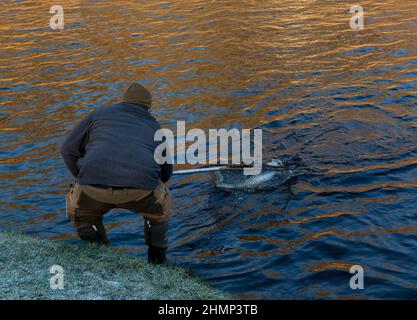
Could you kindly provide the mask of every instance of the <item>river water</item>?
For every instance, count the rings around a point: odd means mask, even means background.
[[[1,168],[0,230],[15,230],[41,237],[78,243],[76,235],[64,216],[64,194],[71,178],[59,155],[59,145],[68,130],[99,103],[117,101],[129,82],[139,80],[150,89],[154,98],[154,114],[164,127],[174,128],[176,120],[185,120],[188,128],[263,128],[264,157],[288,158],[299,172],[299,178],[288,188],[252,193],[229,193],[216,189],[209,175],[174,177],[170,184],[175,201],[170,231],[171,253],[179,263],[215,285],[247,298],[285,299],[290,298],[417,298],[417,141],[417,1],[361,1],[365,14],[364,30],[352,30],[349,26],[351,1],[276,1],[272,0],[178,1],[64,1],[65,29],[52,31],[49,26],[51,1],[6,1],[0,3],[0,88]],[[105,221],[113,247],[144,258],[142,219],[132,212],[114,211],[107,215]],[[362,265],[365,277],[365,290],[352,290],[349,285],[351,265]]]

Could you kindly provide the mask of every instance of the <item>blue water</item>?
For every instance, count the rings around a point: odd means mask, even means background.
[[[416,225],[417,171],[417,4],[414,0],[396,1],[364,1],[365,29],[356,31],[349,28],[349,1],[230,1],[212,2],[196,1],[127,1],[122,5],[93,1],[72,2],[65,6],[65,30],[49,30],[49,1],[7,1],[1,3],[0,54],[0,169],[1,175],[0,230],[15,230],[36,236],[78,243],[74,230],[66,220],[64,194],[71,177],[59,156],[59,145],[68,130],[96,105],[118,100],[129,83],[138,79],[150,89],[154,97],[153,113],[163,125],[173,129],[177,120],[187,120],[187,128],[263,128],[264,158],[279,157],[290,162],[299,176],[289,187],[253,193],[221,191],[215,187],[212,176],[194,175],[173,178],[170,185],[174,198],[174,212],[169,233],[170,251],[182,266],[192,268],[197,275],[244,298],[276,299],[387,298],[417,298],[417,229]],[[129,212],[113,211],[106,216],[105,223],[113,247],[145,258],[141,217]],[[364,267],[365,290],[352,290],[349,285],[351,265]]]

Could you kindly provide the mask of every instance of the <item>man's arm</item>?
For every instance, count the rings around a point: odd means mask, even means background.
[[[174,165],[165,163],[161,165],[160,166],[161,170],[160,175],[161,180],[164,184],[165,183],[171,178],[173,171],[173,166]]]
[[[172,166],[173,160],[172,155],[169,150],[169,146],[167,143],[166,148],[162,153],[163,156],[166,157],[166,162],[161,165],[160,166],[161,171],[160,172],[160,178],[163,183],[165,183],[171,178],[173,171],[173,164]]]
[[[79,159],[84,155],[85,151],[85,147],[87,143],[88,139],[88,131],[90,127],[92,120],[92,112],[87,117],[82,120],[71,132],[67,137],[64,142],[61,146],[60,151],[62,158],[74,177],[77,177],[79,172],[78,166],[77,164]]]

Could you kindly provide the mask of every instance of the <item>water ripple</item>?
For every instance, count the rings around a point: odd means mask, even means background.
[[[187,126],[203,128],[264,128],[264,153],[266,157],[277,156],[292,162],[299,177],[291,187],[273,192],[246,193],[225,193],[215,188],[210,177],[196,175],[173,179],[171,186],[174,197],[174,216],[170,227],[171,251],[182,265],[191,267],[202,277],[245,298],[313,298],[326,299],[417,298],[416,219],[417,129],[417,1],[365,1],[365,30],[357,31],[349,29],[350,1],[244,1],[163,1],[141,2],[131,0],[117,3],[72,0],[65,3],[65,29],[57,32],[48,29],[50,1],[12,1],[1,2],[0,51],[0,169],[1,175],[0,230],[13,229],[42,237],[77,242],[76,234],[64,217],[64,192],[71,179],[59,157],[58,146],[68,129],[94,107],[104,102],[117,101],[129,81],[140,80],[152,91],[155,103],[154,113],[164,126],[174,128],[176,120],[187,120]],[[105,217],[110,239],[120,251],[145,256],[141,220],[133,213],[114,211]],[[366,289],[353,291],[349,287],[349,267],[357,263],[364,267]]]

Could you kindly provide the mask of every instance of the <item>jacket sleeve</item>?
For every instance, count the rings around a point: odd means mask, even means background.
[[[162,182],[165,183],[171,178],[173,171],[173,166],[174,165],[165,163],[161,165],[160,164],[161,170],[160,177]]]
[[[172,154],[170,153],[168,148],[166,148],[163,152],[163,156],[165,156],[167,161],[161,165],[160,166],[161,171],[160,172],[160,178],[163,183],[165,183],[171,178],[173,171],[173,164],[172,166],[173,161]]]
[[[70,133],[65,140],[61,146],[60,151],[62,157],[65,163],[73,176],[77,178],[79,171],[77,162],[80,158],[84,156],[85,152],[85,148],[88,141],[88,132],[92,122],[92,112],[87,117],[82,120]]]

